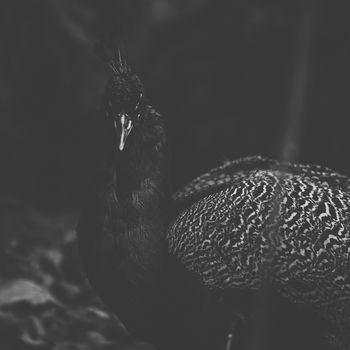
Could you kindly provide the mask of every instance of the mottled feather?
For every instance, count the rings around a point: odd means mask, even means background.
[[[344,338],[344,330],[350,329],[350,280],[349,269],[350,239],[350,182],[348,178],[324,167],[283,163],[260,157],[250,157],[227,163],[194,180],[174,197],[181,211],[168,230],[169,249],[190,271],[194,272],[202,283],[211,289],[259,289],[267,280],[290,301],[312,305],[339,330],[338,343],[347,342]]]

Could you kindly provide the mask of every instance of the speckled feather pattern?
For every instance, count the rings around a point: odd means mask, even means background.
[[[350,276],[349,272],[350,234],[350,182],[348,178],[327,168],[312,166],[283,163],[260,157],[249,157],[225,164],[196,179],[181,191],[174,195],[175,200],[183,209],[167,231],[170,250],[187,268],[195,273],[203,284],[211,288],[225,289],[229,288],[250,289],[259,289],[266,279],[290,301],[312,304],[337,328],[341,335],[345,329],[350,330]],[[337,343],[343,343],[348,341],[339,339]]]

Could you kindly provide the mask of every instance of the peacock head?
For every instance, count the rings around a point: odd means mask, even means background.
[[[146,105],[146,101],[144,96],[143,85],[137,75],[132,72],[124,57],[119,48],[116,55],[109,64],[112,69],[112,75],[107,84],[105,92],[106,114],[108,120],[112,123],[118,138],[118,147],[121,152],[124,149],[127,138],[135,125],[136,127],[144,112]]]

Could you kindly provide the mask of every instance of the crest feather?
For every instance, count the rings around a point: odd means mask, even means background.
[[[125,73],[131,73],[131,69],[127,57],[127,53],[124,42],[123,37],[123,30],[119,24],[110,34],[108,39],[98,43],[94,44],[94,50],[97,55],[110,67],[115,74],[119,75]]]
[[[126,52],[124,45],[119,44],[119,46],[115,49],[114,50],[113,55],[109,63],[109,65],[115,74],[131,73],[131,69],[128,63]]]

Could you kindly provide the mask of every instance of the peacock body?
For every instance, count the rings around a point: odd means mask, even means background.
[[[163,118],[146,101],[141,80],[130,70],[119,51],[119,59],[112,61],[113,75],[106,89],[106,115],[103,119],[106,129],[107,148],[96,176],[98,180],[90,187],[78,228],[80,255],[88,278],[107,305],[111,307],[135,336],[169,349],[213,349],[216,342],[209,343],[215,328],[218,339],[226,334],[224,328],[232,310],[228,306],[223,313],[217,311],[217,296],[231,294],[235,296],[261,290],[266,283],[290,302],[309,305],[330,322],[334,335],[333,344],[341,349],[350,349],[347,331],[350,327],[350,281],[348,267],[350,244],[350,179],[324,167],[284,163],[261,157],[249,157],[226,163],[197,178],[172,197],[168,195],[165,176],[165,132]]]

